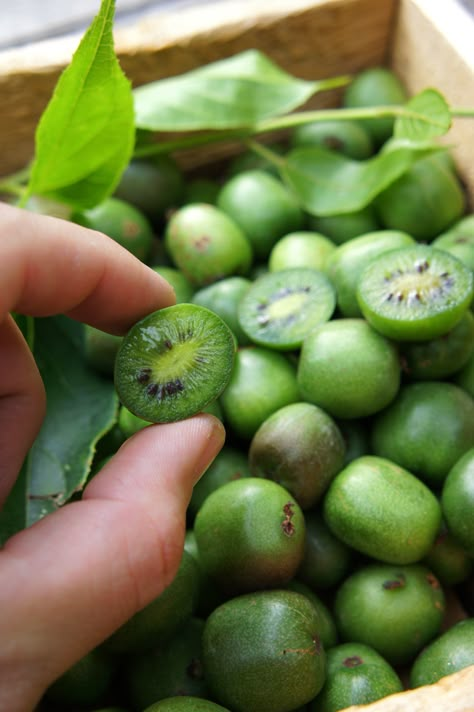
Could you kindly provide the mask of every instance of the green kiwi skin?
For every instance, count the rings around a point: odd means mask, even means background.
[[[333,534],[324,519],[320,508],[315,508],[305,512],[305,547],[303,559],[297,572],[297,578],[315,591],[331,589],[341,583],[349,571],[353,551],[337,537]]]
[[[432,340],[420,342],[409,342],[401,343],[399,349],[403,373],[411,380],[437,380],[447,378],[455,374],[465,366],[474,352],[474,314],[468,309],[456,325],[447,333]]]
[[[459,621],[430,644],[418,655],[411,668],[410,681],[412,687],[417,687],[434,684],[444,677],[474,664],[474,619],[470,619]]]
[[[152,422],[172,422],[189,417],[201,411],[219,397],[230,379],[235,351],[235,341],[232,333],[223,320],[208,309],[192,304],[179,304],[156,311],[136,323],[123,339],[115,361],[114,381],[121,403],[137,417]],[[178,372],[180,362],[182,373]]]
[[[334,120],[332,121],[319,121],[302,125],[293,129],[291,140],[292,148],[304,146],[317,146],[336,151],[350,158],[357,160],[363,160],[369,158],[374,152],[374,146],[370,135],[361,123],[346,120],[340,121]]]
[[[235,220],[214,205],[203,203],[192,203],[179,208],[170,218],[165,229],[165,246],[174,264],[195,287],[202,287],[232,275],[245,275],[252,265],[253,251],[250,242]]]
[[[440,526],[441,518],[441,508],[437,499],[427,486],[407,470],[385,458],[367,455],[353,461],[336,475],[329,487],[323,502],[323,511],[326,522],[335,536],[354,549],[375,559],[392,564],[409,564],[417,562],[431,550]]]
[[[313,507],[323,496],[333,478],[342,468],[344,460],[345,446],[342,436],[335,422],[326,412],[314,405],[300,402],[288,405],[280,409],[267,418],[255,434],[250,445],[249,454],[249,465],[252,476],[268,478],[282,485],[291,493],[303,510]]]
[[[430,246],[418,245],[404,247],[381,254],[365,267],[360,276],[357,289],[357,301],[364,317],[378,332],[395,341],[421,341],[433,339],[450,331],[462,317],[472,300],[474,293],[474,274],[455,257]],[[428,291],[423,292],[423,286],[430,275],[434,275]],[[403,282],[395,280],[412,279],[409,287]]]
[[[309,229],[320,233],[330,239],[336,244],[340,245],[356,237],[381,229],[381,225],[376,215],[375,208],[371,204],[358,211],[344,214],[324,217],[308,216],[308,225]]]
[[[325,653],[319,637],[319,619],[311,602],[304,596],[296,592],[284,590],[266,590],[235,597],[215,610],[207,620],[204,635],[204,662],[213,696],[235,712],[287,712],[306,704],[318,694],[325,679]],[[282,654],[281,650],[292,650],[293,654]]]
[[[310,708],[311,712],[336,712],[354,705],[365,705],[393,694],[403,691],[403,684],[394,669],[382,656],[369,646],[359,643],[342,643],[328,651],[327,660],[327,671],[326,682],[319,694],[312,703]]]
[[[181,204],[184,192],[184,177],[181,170],[173,158],[167,155],[158,155],[148,159],[136,159],[130,162],[125,170],[115,191],[115,196],[132,204],[146,215],[154,225],[158,225],[163,221],[168,210],[175,208]]]
[[[380,194],[376,200],[376,207],[380,221],[386,228],[403,230],[419,241],[431,241],[461,218],[465,210],[465,196],[460,182],[450,169],[446,169],[436,158],[428,156],[414,163],[410,169]]]
[[[390,250],[408,246],[415,244],[413,238],[405,232],[394,230],[382,230],[373,232],[354,238],[340,246],[331,254],[326,265],[326,272],[336,288],[338,308],[342,315],[346,317],[362,317],[362,312],[357,301],[357,288],[359,279],[363,270],[373,259]]]
[[[430,642],[440,631],[446,605],[444,592],[439,582],[431,571],[421,564],[402,565],[368,564],[349,576],[338,589],[334,606],[336,622],[343,641],[361,642],[372,647],[393,666],[410,664],[426,644]]]
[[[320,619],[320,624],[319,631],[321,642],[325,651],[338,644],[338,634],[333,616],[328,607],[314,591],[307,585],[303,583],[296,578],[294,578],[286,585],[285,589],[304,595],[311,602],[317,612]]]
[[[115,197],[109,197],[94,208],[81,212],[72,213],[71,220],[90,229],[97,230],[109,236],[143,262],[147,262],[153,246],[154,236],[152,225],[144,214],[130,203]]]
[[[336,244],[323,235],[317,232],[307,231],[301,231],[288,234],[279,239],[272,249],[268,261],[269,272],[273,272],[296,267],[301,267],[325,271],[327,261],[336,248]]]
[[[180,626],[194,614],[197,605],[200,580],[199,565],[192,555],[184,549],[177,573],[167,588],[147,605],[136,613],[104,642],[104,649],[113,653],[134,655],[155,648],[157,640],[164,642],[173,636]]]
[[[469,576],[474,570],[474,563],[472,559],[453,535],[448,529],[444,521],[443,521],[432,548],[424,558],[423,562],[435,575],[440,581],[443,586],[455,586],[467,580]]]
[[[195,292],[191,300],[194,303],[207,308],[219,315],[227,324],[233,333],[237,340],[238,344],[242,346],[250,343],[250,339],[243,330],[238,319],[238,306],[241,300],[248,290],[252,283],[251,280],[241,276],[233,276],[219,281],[206,287],[201,288]]]
[[[289,492],[285,488],[270,480],[250,477],[228,482],[215,490],[206,498],[195,519],[194,532],[202,566],[225,594],[230,596],[259,589],[274,588],[285,585],[293,578],[302,559],[305,533],[303,512]]]
[[[458,542],[465,550],[469,556],[474,557],[474,445],[457,460],[449,471],[443,485],[441,497],[441,502],[443,513],[448,529]]]
[[[193,517],[195,516],[206,499],[213,491],[227,482],[250,476],[250,472],[247,455],[240,450],[226,445],[218,454],[215,459],[194,487],[191,499],[188,508],[188,513]]]
[[[84,354],[86,363],[98,372],[110,377],[113,377],[115,358],[122,341],[122,337],[120,336],[109,334],[86,324],[84,327]]]
[[[158,640],[154,649],[132,656],[124,670],[125,684],[127,696],[134,710],[142,710],[161,699],[180,694],[206,698],[210,694],[205,681],[202,659],[202,637],[205,620],[192,616],[181,625],[164,648]]]
[[[176,303],[187,303],[191,302],[195,289],[191,283],[181,271],[173,267],[165,265],[152,266],[153,271],[157,272],[161,276],[171,285],[175,292],[176,299]]]
[[[388,68],[382,67],[371,67],[357,74],[345,91],[343,98],[343,106],[350,108],[404,104],[408,98],[407,92],[396,74]],[[393,131],[394,119],[390,117],[385,117],[374,119],[366,119],[360,122],[371,136],[376,146],[380,146],[391,136]]]
[[[220,397],[220,401],[224,415],[224,423],[234,435],[246,441],[250,440],[267,417],[280,408],[301,399],[297,382],[295,369],[283,354],[261,347],[249,346],[238,349],[229,383]]]
[[[276,241],[287,233],[301,229],[304,224],[304,214],[297,201],[280,180],[263,171],[251,170],[241,172],[228,180],[223,186],[219,194],[217,202],[218,207],[231,217],[241,228],[251,243],[256,259],[266,259]]]
[[[318,406],[334,417],[346,419],[360,418],[375,414],[387,407],[397,394],[400,383],[400,365],[397,351],[393,343],[377,332],[364,319],[345,319],[341,318],[330,321],[315,328],[304,340],[300,355],[297,372],[298,383],[302,399]]]
[[[373,422],[371,433],[371,442],[372,452],[376,455],[390,460],[411,472],[435,489],[441,488],[450,470],[461,457],[474,446],[474,400],[455,384],[445,381],[422,381],[403,385],[394,401]]]
[[[231,712],[227,708],[206,699],[199,698],[192,696],[181,696],[169,698],[154,703],[145,709],[144,712]]]
[[[474,399],[474,352],[470,357],[465,365],[456,375],[454,379],[455,383],[460,387]]]

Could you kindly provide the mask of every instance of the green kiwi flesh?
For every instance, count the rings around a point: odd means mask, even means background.
[[[123,405],[135,415],[147,421],[157,423],[178,421],[195,414],[217,398],[226,386],[231,374],[235,350],[233,334],[221,318],[206,308],[191,304],[183,303],[154,312],[135,324],[124,338],[116,359],[114,377],[116,390]]]
[[[238,308],[238,316],[241,327],[254,343],[274,349],[287,350],[299,348],[308,332],[316,326],[329,320],[334,311],[336,303],[336,292],[326,275],[316,270],[301,268],[292,268],[262,275],[251,286],[243,297]]]
[[[365,268],[358,283],[357,300],[364,316],[373,328],[389,338],[401,341],[423,341],[445,334],[459,321],[471,302],[474,292],[474,280],[472,271],[459,260],[448,253],[425,245],[415,245],[390,251],[377,258]]]

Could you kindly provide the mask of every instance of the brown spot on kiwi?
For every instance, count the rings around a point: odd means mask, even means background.
[[[135,238],[140,234],[140,229],[137,223],[131,220],[125,220],[123,224],[123,233],[124,237],[131,238]]]
[[[361,657],[357,656],[351,656],[345,659],[344,659],[342,664],[346,667],[351,668],[356,667],[364,663]]]
[[[340,151],[344,148],[344,142],[340,139],[338,137],[330,135],[324,138],[323,143],[327,148],[335,150]]]
[[[294,515],[294,509],[293,511],[294,503],[292,502],[287,502],[283,507],[283,512],[285,516],[281,524],[281,528],[286,536],[293,536],[296,530],[294,525],[291,520]]]
[[[429,585],[435,590],[440,589],[440,583],[438,579],[431,573],[426,574],[426,579]]]
[[[206,251],[208,247],[211,242],[211,238],[205,235],[195,240],[194,245],[196,249],[200,252]]]
[[[389,580],[384,581],[382,585],[384,589],[389,590],[395,590],[400,588],[404,588],[406,584],[406,577],[401,573],[396,575],[397,578]]]

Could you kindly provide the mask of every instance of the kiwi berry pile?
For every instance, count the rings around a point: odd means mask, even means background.
[[[114,381],[121,404],[117,425],[98,443],[95,470],[125,439],[148,424],[180,420],[205,409],[224,421],[227,443],[195,487],[188,509],[186,542],[179,570],[169,588],[49,687],[43,702],[45,710],[136,712],[333,712],[427,684],[474,664],[474,220],[451,154],[442,151],[422,157],[362,211],[322,217],[307,214],[264,157],[245,152],[198,175],[184,176],[172,155],[131,161],[114,195],[96,208],[73,215],[75,221],[107,233],[168,280],[176,292],[177,305],[146,316],[121,339],[86,327],[86,354],[89,365]],[[274,150],[320,146],[361,161],[373,156],[393,133],[393,119],[320,121],[295,128]],[[346,107],[398,104],[407,98],[396,76],[384,68],[360,73],[346,89],[343,101]]]

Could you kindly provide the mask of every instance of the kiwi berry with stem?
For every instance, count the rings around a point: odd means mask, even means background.
[[[205,307],[183,303],[154,312],[135,324],[124,338],[116,359],[114,377],[116,389],[122,403],[135,415],[151,422],[172,422],[194,415],[218,397],[224,389],[231,375],[235,350],[235,342],[231,331],[222,319]]]

